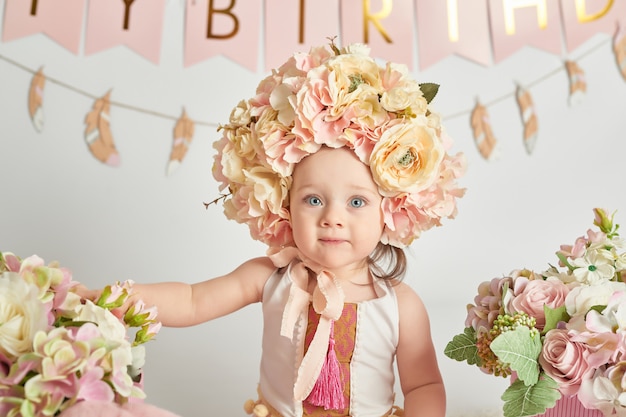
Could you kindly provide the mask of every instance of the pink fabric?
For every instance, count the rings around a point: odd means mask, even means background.
[[[58,417],[181,417],[176,414],[149,404],[140,402],[126,404],[122,406],[109,402],[87,401],[82,401],[67,409],[61,413]]]

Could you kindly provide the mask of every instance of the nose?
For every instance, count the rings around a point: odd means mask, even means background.
[[[326,227],[343,227],[345,222],[344,216],[345,214],[343,208],[340,204],[333,203],[327,203],[323,211],[320,221],[321,226]]]

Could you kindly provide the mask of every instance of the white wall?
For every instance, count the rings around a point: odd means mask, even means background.
[[[462,182],[469,189],[459,205],[459,217],[426,234],[410,248],[410,274],[405,280],[422,295],[430,311],[434,337],[448,391],[450,414],[500,406],[499,396],[507,383],[443,356],[446,343],[463,328],[466,304],[472,301],[478,283],[521,267],[544,269],[561,243],[570,243],[592,225],[592,207],[620,209],[616,219],[626,224],[626,199],[623,172],[626,84],[617,71],[608,36],[599,35],[570,56],[575,59],[590,51],[578,64],[586,70],[589,92],[584,102],[576,107],[567,106],[567,79],[560,58],[530,48],[489,69],[454,56],[414,76],[443,85],[434,104],[447,120],[448,131],[468,158],[470,170]],[[115,106],[111,107],[112,128],[123,163],[117,168],[106,167],[91,156],[83,140],[85,114],[91,109],[92,99],[49,81],[45,88],[45,131],[37,134],[28,118],[26,97],[32,74],[0,58],[0,249],[24,256],[36,253],[48,261],[56,260],[73,271],[75,279],[94,287],[129,278],[142,282],[177,280],[192,282],[225,273],[245,259],[265,253],[263,246],[250,240],[246,228],[224,218],[219,207],[204,208],[202,203],[218,196],[211,174],[212,142],[218,138],[215,127],[199,125],[186,160],[175,174],[167,178],[165,168],[171,147],[173,120]],[[89,57],[73,55],[41,34],[0,44],[0,55],[33,70],[43,66],[45,74],[97,97],[112,89],[112,100],[178,117],[184,105],[191,119],[212,123],[225,121],[236,102],[251,95],[263,72],[253,73],[220,57],[184,70],[181,57],[183,10],[179,2],[168,2],[161,64],[157,66],[121,46]],[[242,416],[242,402],[255,395],[261,331],[260,307],[252,306],[232,315],[191,329],[163,329],[155,343],[148,344],[147,389],[149,401],[187,417],[211,415]],[[487,163],[476,151],[469,126],[469,111],[477,98],[486,103],[503,98],[488,108],[501,147],[499,160]],[[541,131],[533,155],[524,151],[519,113],[512,94],[516,83],[531,85]]]

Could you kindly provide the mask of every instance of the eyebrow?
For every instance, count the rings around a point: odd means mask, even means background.
[[[356,190],[360,192],[373,194],[380,195],[377,187],[373,189],[369,187],[358,184],[350,184],[348,188]],[[316,188],[316,185],[310,183],[306,183],[301,185],[297,187],[292,187],[289,192],[305,190],[308,188]]]

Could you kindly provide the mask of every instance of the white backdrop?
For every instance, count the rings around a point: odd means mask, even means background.
[[[192,120],[223,123],[236,102],[251,95],[264,72],[251,72],[221,57],[184,69],[182,65],[183,2],[168,2],[161,64],[157,66],[122,46],[89,57],[75,56],[41,34],[0,44],[0,98],[0,250],[26,256],[36,253],[47,261],[57,260],[72,270],[75,279],[94,287],[129,278],[142,282],[177,280],[192,282],[226,273],[245,259],[264,254],[264,246],[251,240],[245,227],[225,219],[219,206],[205,209],[203,203],[219,195],[211,171],[216,127],[198,124],[192,145],[180,169],[169,177],[165,174],[172,138],[173,120],[118,106],[111,108],[112,131],[122,160],[120,168],[106,167],[91,156],[83,139],[84,119],[94,99],[49,81],[45,89],[45,128],[38,134],[29,120],[26,100],[32,72],[42,66],[46,75],[97,97],[112,89],[111,100],[177,117],[184,107]],[[593,223],[592,207],[619,209],[617,220],[626,224],[626,197],[623,174],[626,84],[618,72],[608,36],[600,34],[571,55],[586,72],[589,93],[579,106],[567,105],[567,77],[563,67],[563,58],[528,48],[494,67],[486,68],[453,56],[414,77],[443,85],[434,103],[458,149],[467,154],[469,169],[462,183],[469,189],[460,203],[458,219],[427,233],[409,249],[410,272],[405,280],[421,294],[430,312],[434,339],[447,388],[450,415],[466,415],[498,407],[507,381],[482,374],[478,369],[454,361],[442,355],[447,342],[464,328],[465,305],[473,300],[478,283],[523,267],[542,269],[557,260],[554,254],[560,244],[571,243]],[[256,394],[261,327],[260,306],[251,306],[227,317],[189,329],[162,329],[157,341],[147,345],[146,387],[149,401],[187,417],[243,415],[242,403]],[[479,156],[470,133],[469,112],[477,98],[487,104],[500,146],[500,159],[489,162]],[[529,86],[539,118],[539,136],[533,155],[526,154],[522,141],[522,126],[513,94],[516,83]]]

